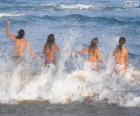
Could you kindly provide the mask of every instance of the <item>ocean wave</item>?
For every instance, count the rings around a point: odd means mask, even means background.
[[[17,4],[19,5],[15,4],[7,4],[3,5],[6,7],[13,8],[17,7],[15,8],[19,9],[23,8],[21,9],[25,8],[27,9],[31,9],[35,10],[33,9],[40,10],[100,10],[104,8],[104,7],[100,5],[86,4],[79,4],[81,3],[77,4],[32,4],[28,3],[30,4]]]
[[[12,13],[14,14],[10,13],[0,13],[0,18],[5,17],[14,17],[25,16],[25,14],[18,14],[14,13],[16,14]]]
[[[140,25],[140,21],[139,20],[140,18],[134,19],[132,17],[128,18],[122,17],[124,18],[118,17],[114,17],[100,16],[92,17],[79,14],[70,14],[72,15],[60,16],[52,16],[48,15],[42,16],[32,16],[41,20],[43,19],[44,20],[62,21],[66,20],[64,21],[71,21],[86,22],[93,22],[109,24],[117,24],[121,25],[125,24],[130,25],[128,24]]]
[[[134,20],[131,18],[132,19],[128,18],[125,19],[125,18],[122,19],[118,17],[119,18],[115,17],[117,18],[113,17],[102,16],[92,17],[86,16],[78,14],[74,14],[72,15],[68,15],[63,18],[68,19],[75,19],[81,21],[93,21],[100,22],[104,22],[112,24],[118,23],[119,24],[127,24],[131,23],[140,24],[140,21],[138,20]]]
[[[100,10],[101,8],[102,7],[97,5],[83,4],[42,4],[39,6],[43,6],[48,9],[53,9],[66,10]]]
[[[116,7],[118,6],[114,7],[110,6],[106,6],[102,4],[84,4],[80,3],[76,4],[66,4],[60,3],[62,4],[41,4],[35,7],[42,8],[46,9],[61,10],[98,10],[96,11],[101,10],[121,10],[125,8],[122,7]],[[36,6],[34,5],[30,5],[30,7],[34,7]]]
[[[136,26],[140,25],[140,21],[139,18],[140,20],[139,16],[138,18],[134,18],[134,19],[131,17],[113,17],[101,16],[97,16],[93,17],[79,14],[70,14],[72,15],[58,16],[44,15],[40,16],[36,15],[26,15],[26,17],[23,18],[26,20],[30,20],[34,19],[33,20],[37,19],[42,20],[59,21],[71,21],[86,22],[94,22],[106,24],[116,24],[123,25],[127,24],[128,25],[132,24],[133,25],[138,25]],[[26,14],[18,14],[14,13],[16,14],[12,13],[14,14],[6,13],[0,13],[0,18],[5,17],[16,17],[25,16],[25,15]]]
[[[0,73],[0,103],[8,103],[6,104],[20,103],[23,101],[48,101],[53,104],[54,103],[60,103],[62,104],[67,103],[70,101],[74,102],[78,101],[79,102],[83,102],[85,98],[89,96],[95,101],[104,101],[108,103],[111,103],[119,105],[140,107],[140,101],[137,105],[136,102],[140,100],[135,98],[139,96],[139,85],[140,81],[134,78],[134,76],[140,79],[140,71],[136,71],[133,67],[128,69],[128,73],[122,77],[118,77],[113,71],[113,65],[110,60],[105,62],[105,68],[100,71],[100,73],[91,70],[89,63],[83,63],[83,65],[80,63],[84,61],[80,58],[73,59],[70,63],[70,65],[74,65],[75,68],[71,71],[65,71],[68,66],[66,63],[69,59],[74,42],[73,37],[74,35],[71,37],[64,42],[64,49],[68,53],[60,53],[60,58],[58,59],[58,63],[57,67],[51,64],[48,70],[44,67],[44,61],[34,62],[35,64],[15,65],[15,64],[11,59],[7,53],[3,52],[6,57],[1,57],[0,68],[1,66]],[[113,41],[111,42],[115,44],[117,42]],[[137,92],[133,92],[132,89],[136,91]],[[133,87],[134,83],[136,85]]]
[[[51,104],[58,103],[62,103],[60,104],[68,103],[70,99],[73,102],[77,101],[81,102],[82,101],[88,96],[93,97],[91,98],[95,101],[104,101],[104,100],[108,103],[112,103],[129,107],[130,106],[137,107],[135,106],[140,107],[140,102],[136,103],[139,99],[138,98],[135,102],[135,98],[139,96],[129,88],[136,81],[138,80],[134,80],[133,83],[131,81],[133,77],[132,76],[132,69],[129,70],[128,74],[119,80],[118,76],[112,75],[112,76],[108,74],[108,71],[103,71],[100,74],[91,70],[90,71],[89,65],[85,64],[82,70],[77,69],[75,70],[70,73],[66,72],[60,68],[62,68],[61,65],[57,71],[56,72],[56,67],[52,66],[50,66],[49,70],[43,69],[41,73],[38,70],[34,69],[39,67],[34,67],[34,68],[27,65],[23,65],[13,66],[14,64],[13,63],[9,63],[5,64],[6,63],[1,61],[0,66],[4,67],[0,70],[0,91],[1,89],[0,98],[0,103],[9,103],[7,104],[19,103],[23,101],[44,101],[48,100]],[[133,88],[134,90],[139,91],[139,89],[137,90],[134,86]],[[139,75],[140,75],[140,72],[134,72]],[[9,67],[9,65],[11,66],[13,67]],[[139,87],[139,85],[136,86]]]

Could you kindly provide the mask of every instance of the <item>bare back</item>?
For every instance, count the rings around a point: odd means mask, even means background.
[[[17,56],[24,56],[25,52],[26,47],[27,49],[28,43],[25,39],[16,39],[14,42],[15,46],[14,44],[14,55]]]
[[[6,25],[6,33],[9,39],[13,41],[14,43],[14,56],[18,56],[19,58],[19,56],[24,57],[25,53],[25,49],[28,47],[29,48],[29,52],[33,57],[34,59],[36,56],[35,52],[34,52],[29,44],[26,39],[22,38],[24,37],[24,30],[22,30],[18,31],[22,34],[19,35],[22,37],[18,38],[10,31],[10,22],[11,21],[7,20]]]
[[[56,58],[56,54],[59,50],[58,46],[55,44],[54,44],[50,47],[52,48],[46,47],[48,46],[44,47],[44,52],[46,59],[51,61],[54,60],[55,62]]]
[[[128,56],[128,52],[127,48],[122,48],[122,51],[119,51],[115,53],[115,60],[116,64],[127,65]]]
[[[93,63],[98,62],[100,62],[101,58],[101,54],[99,49],[96,49],[93,54],[92,51],[89,51],[89,48],[87,48],[83,50],[82,49],[81,54],[88,54],[89,55],[88,60],[89,61]]]

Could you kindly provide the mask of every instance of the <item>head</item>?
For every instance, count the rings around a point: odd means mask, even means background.
[[[25,31],[22,29],[21,29],[18,31],[18,35],[15,37],[18,39],[23,39],[25,34]]]
[[[50,42],[51,44],[55,43],[55,38],[53,34],[50,34],[47,39],[47,43],[49,44]]]
[[[49,47],[50,50],[51,48],[51,46],[55,43],[55,39],[54,34],[50,34],[47,39],[46,45],[44,46]]]
[[[89,52],[93,51],[94,53],[95,49],[97,49],[98,45],[97,47],[98,42],[98,38],[96,37],[94,38],[93,38],[89,47]]]
[[[119,42],[118,48],[121,52],[123,46],[126,42],[126,41],[125,37],[120,37]]]
[[[93,38],[90,45],[90,48],[95,49],[97,48],[98,40],[98,38]]]

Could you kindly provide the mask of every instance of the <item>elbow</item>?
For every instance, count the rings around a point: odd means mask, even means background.
[[[6,32],[6,33],[6,34],[9,39],[10,35],[9,31]]]
[[[6,34],[8,38],[10,37],[8,31]]]

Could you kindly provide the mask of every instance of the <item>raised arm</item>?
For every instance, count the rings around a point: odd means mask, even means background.
[[[13,35],[10,31],[10,22],[11,21],[7,20],[6,25],[6,33],[8,37],[10,40],[15,41],[16,39],[15,35]]]

